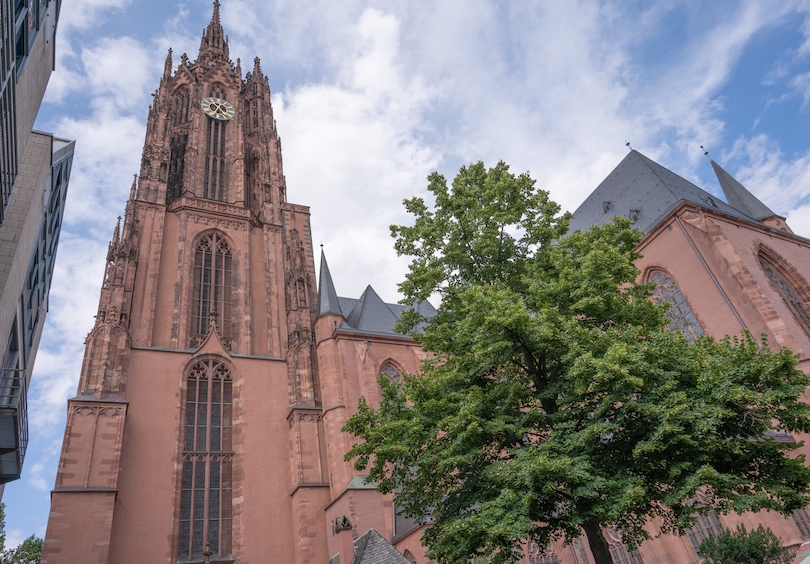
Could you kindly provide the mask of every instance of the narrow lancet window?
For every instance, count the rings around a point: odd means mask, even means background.
[[[188,133],[173,136],[170,141],[170,158],[168,170],[167,187],[167,204],[181,197],[183,192],[183,181],[185,169],[185,155],[188,138]]]
[[[195,250],[194,285],[193,291],[191,329],[191,346],[197,346],[207,333],[211,320],[211,315],[214,314],[221,336],[226,339],[231,338],[232,318],[232,288],[233,282],[232,255],[230,247],[225,239],[215,232],[204,236],[198,241]]]
[[[189,120],[189,101],[190,97],[188,92],[186,90],[182,90],[176,94],[174,98],[173,111],[173,125],[179,125],[185,123]]]
[[[190,369],[187,377],[180,510],[179,562],[218,562],[231,559],[232,485],[233,468],[232,423],[232,375],[227,365],[215,358],[196,362]]]
[[[779,294],[781,298],[791,312],[795,319],[807,336],[810,336],[810,313],[806,304],[796,289],[776,265],[760,252],[759,257],[760,265],[774,288]]]
[[[689,304],[671,275],[663,271],[657,270],[650,275],[650,281],[658,284],[653,294],[653,300],[657,303],[666,302],[671,305],[666,315],[671,321],[668,325],[669,329],[680,330],[689,340],[695,340],[704,335],[703,329],[694,314]]]
[[[227,175],[225,158],[226,142],[226,128],[227,122],[208,117],[206,127],[205,165],[203,183],[203,198],[215,200],[226,201],[226,189]],[[225,100],[225,91],[218,87],[211,90],[211,96]]]

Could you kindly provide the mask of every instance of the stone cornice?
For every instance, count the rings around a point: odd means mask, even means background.
[[[175,212],[183,210],[203,212],[210,215],[216,215],[230,218],[239,219],[249,222],[251,218],[251,213],[249,209],[214,200],[203,199],[184,196],[172,202],[168,207],[168,211]]]
[[[789,242],[801,244],[810,247],[810,239],[752,220],[748,221],[713,210],[687,202],[682,202],[663,217],[654,229],[645,234],[638,247],[639,251],[656,238],[660,232],[667,228],[669,224],[669,220],[682,215],[686,212],[691,212],[756,231],[760,233],[779,238]]]

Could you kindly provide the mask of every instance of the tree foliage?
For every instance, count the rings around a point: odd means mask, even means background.
[[[665,308],[651,301],[652,284],[637,284],[636,247],[642,235],[621,217],[600,227],[567,235],[569,218],[527,174],[513,175],[503,162],[488,171],[481,162],[461,169],[450,188],[442,175],[431,174],[428,188],[436,200],[431,207],[420,197],[404,201],[415,220],[413,226],[391,226],[397,252],[413,258],[401,290],[408,304],[438,293],[442,300],[436,317],[425,321],[415,312],[402,316],[399,329],[406,332],[427,321],[424,333],[413,335],[431,355],[418,375],[405,375],[402,387],[382,379],[382,404],[375,410],[364,399],[344,429],[362,439],[346,456],[384,492],[397,492],[397,504],[408,516],[433,520],[423,537],[433,559],[445,563],[464,562],[477,555],[489,557],[493,563],[518,561],[522,542],[532,538],[540,547],[561,536],[571,540],[585,531],[598,564],[612,562],[601,527],[614,526],[631,546],[648,537],[643,524],[660,516],[664,531],[682,531],[692,525],[695,513],[770,509],[788,513],[807,503],[810,474],[801,456],[788,457],[794,446],[763,438],[768,430],[809,431],[810,407],[796,400],[810,382],[788,349],[772,355],[764,341],[760,344],[749,338],[689,341],[679,333],[666,330]]]
[[[793,560],[788,551],[770,528],[765,528],[761,525],[749,532],[744,525],[740,524],[735,531],[724,530],[717,538],[710,536],[703,540],[698,551],[706,564],[790,564]]]

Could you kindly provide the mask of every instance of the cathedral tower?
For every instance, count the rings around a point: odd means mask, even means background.
[[[323,507],[329,502],[314,334],[317,300],[308,207],[287,203],[280,142],[273,115],[269,85],[257,57],[244,78],[239,60],[233,65],[215,1],[212,20],[203,33],[195,62],[183,54],[175,71],[171,51],[149,112],[141,166],[122,217],[112,234],[95,325],[87,338],[77,395],[68,401],[67,423],[46,536],[42,563],[111,562],[323,562],[327,561]]]

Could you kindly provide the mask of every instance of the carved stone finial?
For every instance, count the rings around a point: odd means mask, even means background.
[[[166,60],[164,66],[164,74],[163,76],[164,80],[168,80],[171,76],[171,72],[173,64],[172,63],[172,48],[169,48]]]
[[[218,331],[217,321],[218,315],[217,310],[212,308],[209,313],[209,322],[208,333],[210,334]]]

